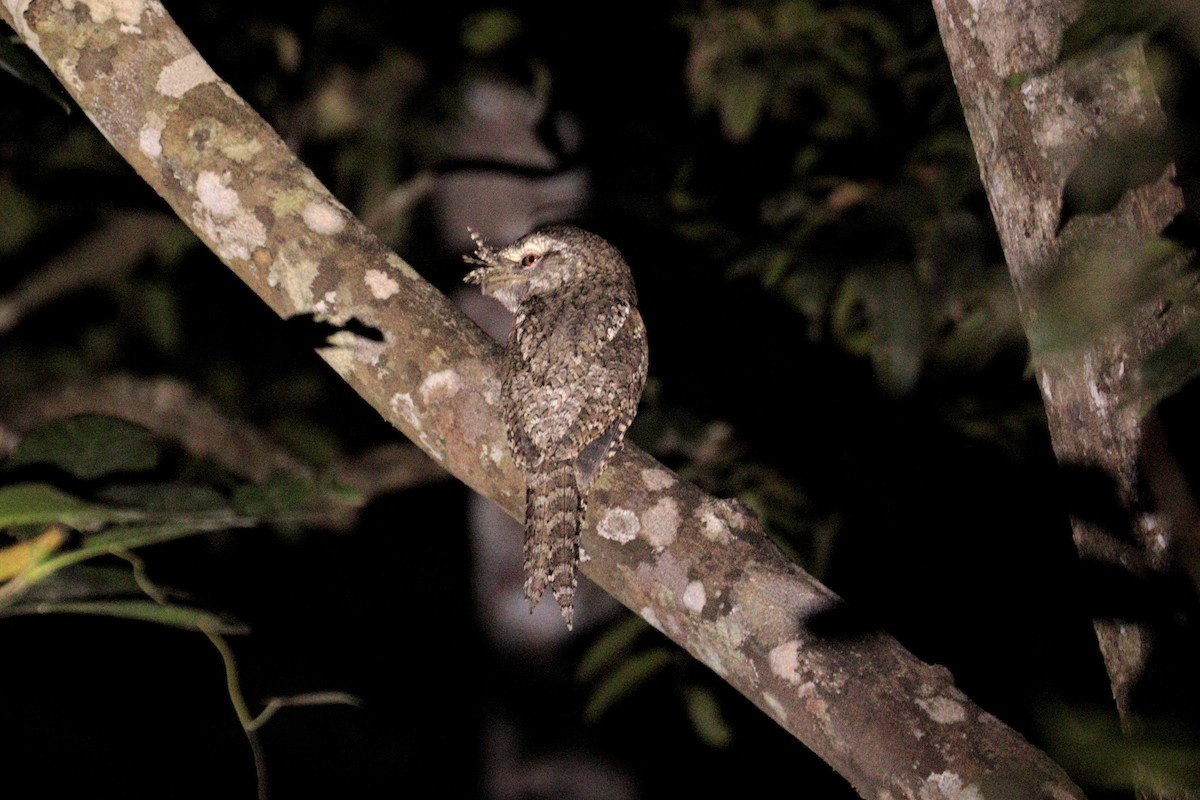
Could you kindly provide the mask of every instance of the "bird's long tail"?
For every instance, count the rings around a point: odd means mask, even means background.
[[[550,589],[569,628],[572,626],[573,602],[577,584],[576,568],[579,550],[579,538],[585,503],[578,486],[573,465],[569,462],[562,462],[530,474],[527,479],[526,524],[524,546],[525,590],[532,612],[546,588]]]

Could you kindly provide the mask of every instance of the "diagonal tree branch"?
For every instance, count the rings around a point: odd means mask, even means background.
[[[354,319],[382,331],[382,343],[341,331],[320,354],[364,399],[454,475],[519,517],[523,503],[522,477],[509,456],[497,405],[499,385],[495,346],[407,264],[386,249],[298,162],[274,132],[207,65],[155,0],[0,0],[0,16],[47,63],[117,150],[217,255],[282,317],[308,313],[341,324]],[[1080,797],[1081,793],[1054,763],[958,691],[946,670],[924,664],[883,633],[832,639],[810,631],[807,620],[839,602],[832,593],[783,557],[769,542],[754,518],[731,503],[707,496],[635,448],[628,446],[592,491],[584,540],[586,574],[710,667],[829,763],[867,797],[1027,796]]]

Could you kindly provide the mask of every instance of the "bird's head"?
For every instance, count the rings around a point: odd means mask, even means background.
[[[554,294],[574,285],[600,277],[616,280],[632,289],[628,268],[619,251],[599,236],[573,226],[554,225],[537,229],[500,250],[490,247],[478,234],[471,232],[477,247],[472,256],[463,256],[466,261],[480,266],[464,277],[464,281],[481,285],[484,294],[495,298],[514,313],[522,302],[532,297]]]

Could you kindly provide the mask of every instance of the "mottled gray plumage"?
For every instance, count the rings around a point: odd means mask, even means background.
[[[648,356],[645,330],[636,305],[636,293],[628,266],[619,251],[601,237],[575,227],[558,225],[540,228],[497,252],[475,235],[477,250],[467,261],[481,265],[464,279],[481,285],[484,293],[497,299],[515,315],[505,352],[502,398],[507,437],[515,459],[526,474],[525,590],[533,610],[546,588],[550,589],[570,628],[577,580],[578,544],[588,488],[623,442],[625,432],[634,417],[647,374]]]

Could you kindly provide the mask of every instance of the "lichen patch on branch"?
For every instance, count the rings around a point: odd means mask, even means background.
[[[959,774],[949,771],[945,771],[941,773],[930,774],[925,780],[920,792],[921,800],[984,800],[984,796],[979,787],[972,783],[964,785],[962,778]]]
[[[197,86],[218,80],[217,76],[201,56],[194,51],[183,55],[161,69],[156,84],[156,90],[163,95],[178,99]]]
[[[364,281],[374,298],[381,301],[386,300],[398,293],[400,288],[399,283],[383,270],[369,269],[364,273]]]
[[[378,365],[382,353],[388,346],[386,342],[378,342],[350,331],[338,331],[328,337],[328,342],[332,347],[322,348],[322,353],[331,360],[340,360],[335,358],[330,358],[333,350],[349,356],[362,363],[374,366]]]
[[[661,491],[673,485],[675,480],[669,471],[659,468],[646,468],[641,471],[641,478],[647,489],[654,492]]]
[[[761,696],[764,702],[768,707],[778,721],[782,723],[786,722],[788,716],[785,708],[778,698],[768,692],[764,692]]]
[[[428,406],[447,401],[456,395],[462,386],[462,380],[455,370],[447,369],[429,374],[421,384],[419,389],[423,402]]]
[[[682,598],[682,602],[685,608],[695,614],[700,614],[703,610],[707,601],[706,592],[703,583],[698,580],[692,580],[687,586],[684,591]]]
[[[642,528],[637,514],[627,508],[609,507],[596,525],[597,534],[603,538],[621,544],[625,544],[635,539]]]
[[[77,5],[87,6],[92,23],[100,24],[115,19],[124,26],[137,26],[147,5],[147,0],[62,0],[63,7],[73,12]]]
[[[654,505],[642,513],[640,521],[645,540],[658,551],[667,547],[675,540],[680,522],[680,515],[677,502],[672,497],[663,497]]]
[[[221,176],[213,172],[206,171],[199,174],[196,181],[196,190],[198,199],[204,208],[216,218],[223,219],[234,216],[240,208],[240,202],[237,193],[226,185],[227,177],[223,180]]]
[[[139,130],[138,139],[139,150],[150,159],[155,160],[159,159],[162,154],[162,128],[160,124],[153,126],[145,126]]]
[[[716,502],[706,502],[696,509],[695,514],[698,518],[700,532],[706,539],[715,543],[725,545],[730,543],[733,539],[729,526],[718,514],[715,508]]]
[[[796,639],[791,639],[771,649],[768,654],[768,663],[773,674],[791,684],[795,685],[799,684],[801,677],[799,669],[799,652],[800,642]]]
[[[327,203],[316,201],[312,201],[305,206],[301,212],[301,216],[306,226],[315,233],[326,235],[331,235],[339,233],[344,229],[346,222],[346,216],[341,210]]]
[[[659,621],[655,609],[651,606],[645,606],[638,610],[638,615],[642,617],[645,621],[657,630],[665,634],[663,627]]]
[[[954,724],[964,722],[966,718],[966,709],[962,703],[949,697],[939,695],[934,697],[917,699],[916,704],[925,711],[932,720],[940,724]]]
[[[411,393],[395,393],[390,400],[390,406],[394,414],[401,419],[410,430],[411,434],[427,453],[431,455],[440,462],[444,459],[443,449],[434,446],[422,425],[422,414],[418,412],[417,408]]]
[[[267,243],[267,233],[265,226],[248,210],[242,207],[237,192],[229,186],[230,178],[228,173],[221,175],[211,171],[202,171],[197,177],[196,184],[195,223],[216,246],[218,253],[223,259],[249,261],[252,250]],[[310,303],[306,303],[303,308],[309,307]]]

